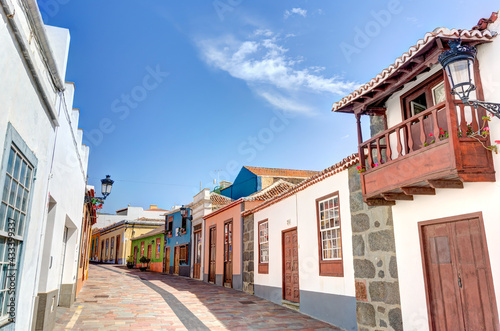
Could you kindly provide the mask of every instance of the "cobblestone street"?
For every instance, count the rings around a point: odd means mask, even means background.
[[[252,329],[271,330],[336,330],[334,326],[322,322],[292,310],[242,292],[183,277],[127,269],[122,266],[110,265],[91,265],[88,279],[71,308],[59,308],[55,330],[186,330],[248,330]]]

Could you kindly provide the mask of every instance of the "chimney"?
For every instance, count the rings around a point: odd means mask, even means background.
[[[150,208],[148,209],[158,209],[157,205],[150,205]]]

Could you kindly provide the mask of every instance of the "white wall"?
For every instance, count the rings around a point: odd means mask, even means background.
[[[355,297],[352,246],[352,233],[350,219],[350,211],[348,177],[348,171],[342,171],[291,196],[254,214],[254,220],[254,280],[255,284],[282,288],[282,259],[281,238],[283,230],[297,226],[299,250],[299,285],[301,290],[350,296]],[[332,193],[339,191],[344,270],[344,277],[319,276],[318,236],[316,210],[316,199]],[[258,274],[259,249],[258,222],[269,219],[269,274]],[[291,224],[287,226],[287,219]]]
[[[405,330],[414,331],[429,330],[421,252],[417,223],[424,221],[482,211],[497,304],[500,298],[500,242],[497,237],[500,232],[500,214],[499,209],[500,185],[498,173],[500,169],[500,154],[492,153],[497,176],[497,181],[493,183],[464,183],[464,189],[436,189],[436,196],[414,196],[414,201],[398,201],[393,208],[393,216],[396,245],[403,323]],[[478,46],[478,60],[479,60],[485,99],[492,102],[500,102],[500,67],[498,63],[498,54],[500,54],[500,41],[497,36],[492,43]],[[500,139],[500,119],[494,118],[490,123],[492,142]],[[496,31],[500,31],[500,19],[489,28]],[[390,106],[389,111],[394,111]]]
[[[135,220],[142,217],[154,219],[164,219],[164,214],[168,212],[164,210],[160,211],[146,211],[141,207],[132,207],[128,206],[126,211],[122,212],[119,214],[97,214],[97,220],[93,227],[94,228],[103,228],[110,225],[123,220]],[[101,194],[96,192],[96,196],[97,195]]]

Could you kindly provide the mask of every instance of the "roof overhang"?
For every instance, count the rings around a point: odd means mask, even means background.
[[[378,104],[393,93],[403,88],[405,84],[415,79],[417,75],[430,69],[431,66],[437,63],[439,54],[447,47],[446,42],[449,40],[459,38],[466,44],[475,45],[490,42],[498,34],[494,31],[486,30],[462,30],[442,28],[438,28],[432,32],[428,33],[406,52],[401,56],[395,60],[395,62],[375,77],[355,91],[333,104],[332,111],[346,113],[374,115],[378,115],[384,111],[382,105]]]

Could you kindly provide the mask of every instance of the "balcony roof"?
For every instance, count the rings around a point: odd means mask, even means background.
[[[333,104],[332,111],[350,113],[356,113],[363,109],[368,104],[380,99],[381,92],[384,92],[393,88],[398,88],[419,73],[416,69],[414,73],[409,73],[413,68],[418,66],[421,69],[425,69],[425,65],[421,65],[424,57],[422,55],[436,48],[443,48],[443,42],[451,39],[460,38],[463,42],[476,44],[490,42],[497,34],[497,32],[485,29],[481,30],[485,25],[483,21],[490,23],[496,21],[497,13],[493,13],[489,20],[482,19],[479,23],[483,22],[483,24],[477,26],[470,30],[460,29],[436,28],[433,32],[429,32],[406,52],[396,59],[393,64],[383,70],[378,75],[362,86],[339,101]],[[407,73],[404,77],[403,81],[400,77],[402,72]],[[433,61],[437,62],[437,56]]]

